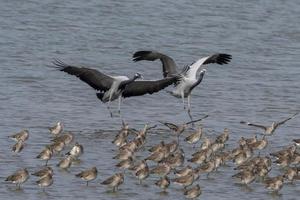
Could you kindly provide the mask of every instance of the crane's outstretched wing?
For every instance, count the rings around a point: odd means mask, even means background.
[[[59,70],[68,73],[68,74],[77,76],[78,78],[86,83],[92,87],[96,90],[105,91],[109,90],[114,80],[113,78],[105,74],[100,72],[97,70],[84,67],[79,67],[66,64],[63,62],[59,60],[55,59],[52,63],[58,67],[59,67]]]
[[[168,56],[158,52],[154,51],[138,51],[133,54],[133,61],[137,62],[138,61],[144,60],[153,61],[157,59],[160,59],[163,69],[163,77],[175,76],[173,75],[177,74],[177,68],[176,64],[172,58]]]
[[[263,125],[255,124],[248,122],[244,121],[240,121],[241,124],[246,124],[246,125],[255,127],[260,128],[266,130],[267,128],[267,127]]]
[[[298,112],[293,115],[284,120],[280,121],[275,123],[275,128],[279,127],[278,126],[283,124],[291,119],[292,119],[297,115],[300,113]]]
[[[230,61],[232,57],[231,55],[227,54],[213,54],[213,55],[206,57],[200,59],[195,62],[191,65],[183,69],[183,71],[189,79],[190,78],[196,79],[196,76],[198,71],[202,65],[214,63],[222,65],[224,64],[228,64]]]
[[[127,85],[124,90],[122,94],[122,95],[124,98],[134,96],[140,96],[146,94],[152,94],[158,92],[163,89],[172,84],[177,80],[177,77],[169,77],[159,80],[151,81],[153,80],[147,80],[135,81]]]

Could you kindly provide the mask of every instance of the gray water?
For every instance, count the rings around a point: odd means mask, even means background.
[[[179,186],[171,185],[167,195],[161,195],[159,189],[153,184],[157,177],[150,176],[141,187],[132,175],[126,173],[125,182],[117,193],[112,193],[98,183],[118,171],[114,166],[117,162],[111,158],[116,154],[116,147],[110,144],[120,126],[121,122],[118,117],[110,118],[106,106],[97,99],[94,90],[76,78],[55,70],[49,66],[54,57],[69,63],[93,67],[109,74],[131,76],[137,71],[142,73],[146,79],[161,78],[160,62],[147,62],[133,63],[130,58],[136,50],[157,50],[173,57],[180,68],[202,57],[218,52],[233,54],[233,61],[227,65],[209,65],[203,81],[192,93],[192,112],[195,119],[209,113],[210,117],[203,122],[205,128],[221,133],[225,126],[231,130],[229,149],[236,146],[236,142],[241,136],[249,137],[256,133],[256,129],[243,126],[239,121],[244,120],[266,123],[282,119],[300,110],[300,64],[300,6],[298,0],[282,1],[241,1],[237,0],[197,1],[141,1],[137,0],[125,1],[92,0],[84,1],[68,0],[64,1],[36,0],[27,1],[9,0],[0,0],[0,115],[1,119],[0,128],[0,199],[59,199],[87,198],[95,199],[185,199]],[[66,130],[73,132],[77,141],[86,148],[80,164],[72,166],[68,172],[60,170],[55,166],[61,157],[56,157],[49,161],[55,170],[54,184],[43,192],[35,183],[36,179],[32,177],[25,183],[22,190],[16,191],[14,185],[4,183],[5,177],[21,167],[27,167],[31,173],[45,163],[35,158],[51,137],[46,128],[60,120],[65,124]],[[145,123],[156,124],[158,120],[180,123],[188,120],[188,116],[184,111],[180,100],[173,97],[163,91],[157,94],[125,99],[122,105],[123,116],[132,127],[141,129]],[[231,176],[235,173],[232,168],[233,164],[229,162],[229,167],[223,167],[209,179],[201,177],[199,183],[203,191],[200,199],[265,199],[269,198],[282,199],[296,199],[300,192],[299,183],[285,185],[278,196],[270,195],[260,182],[255,183],[246,188],[236,185]],[[266,152],[276,150],[291,143],[292,139],[300,137],[299,116],[282,126],[271,139]],[[24,128],[29,129],[31,135],[23,151],[16,155],[9,150],[13,143],[7,136]],[[77,172],[92,166],[97,166],[99,173],[98,178],[87,187],[84,182],[74,177]],[[147,147],[162,140],[171,141],[172,136],[154,131],[149,135]],[[185,144],[186,157],[195,150]],[[280,172],[274,168],[271,174],[276,175]]]

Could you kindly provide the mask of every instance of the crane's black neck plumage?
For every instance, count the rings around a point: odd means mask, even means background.
[[[190,91],[192,91],[196,86],[200,84],[203,79],[205,72],[203,72],[205,71],[201,72],[196,82],[190,87]]]
[[[140,77],[136,76],[133,76],[131,79],[127,80],[121,82],[118,88],[120,90],[124,90],[127,85],[133,82],[138,78]]]

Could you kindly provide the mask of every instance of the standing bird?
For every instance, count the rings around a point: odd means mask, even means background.
[[[45,164],[47,167],[48,161],[49,160],[52,158],[53,152],[53,150],[49,145],[45,147],[36,158],[38,158],[42,160],[46,160],[46,164]]]
[[[47,175],[51,175],[52,177],[53,173],[53,169],[52,168],[48,166],[49,167],[45,167],[31,174],[32,175],[37,176],[41,178],[47,176]]]
[[[116,192],[114,191],[118,190],[118,186],[122,184],[124,181],[124,177],[123,173],[117,173],[107,179],[100,184],[107,185],[108,185],[108,186],[113,188],[113,192]]]
[[[72,156],[72,157],[77,159],[78,157],[84,153],[83,146],[76,142],[75,144],[70,151],[65,154],[68,155]]]
[[[264,134],[267,135],[273,135],[273,134],[278,127],[291,119],[292,119],[297,115],[300,113],[298,112],[293,115],[281,121],[273,122],[272,122],[271,126],[262,125],[248,122],[244,121],[239,122],[242,124],[246,124],[246,125],[255,127],[260,128],[264,130]]]
[[[200,187],[198,183],[197,185],[189,189],[186,189],[184,192],[185,197],[189,199],[194,199],[201,195],[202,192]]]
[[[75,175],[75,176],[80,178],[86,181],[87,181],[86,184],[88,187],[88,182],[93,180],[96,179],[97,175],[98,172],[96,167],[95,167],[88,169],[81,172]]]
[[[188,103],[187,107],[188,109],[188,113],[191,119],[190,108],[190,96],[192,91],[196,86],[200,84],[202,80],[206,70],[202,70],[197,79],[197,73],[201,66],[212,63],[216,63],[221,65],[230,63],[232,56],[228,54],[213,54],[213,55],[202,58],[198,60],[191,65],[184,67],[180,75],[180,80],[175,83],[175,89],[169,93],[173,96],[182,99],[185,110],[186,107],[184,102],[184,98],[187,98]],[[153,61],[157,59],[161,60],[163,71],[163,77],[168,77],[173,76],[178,74],[176,65],[174,61],[171,57],[155,51],[136,51],[133,56],[133,61],[138,62],[136,61],[144,60]]]
[[[151,94],[159,91],[172,84],[177,80],[176,76],[166,78],[159,80],[150,80],[136,81],[136,79],[143,78],[141,74],[137,73],[130,79],[126,76],[110,76],[103,73],[97,70],[84,67],[79,67],[68,65],[58,60],[54,60],[53,64],[59,67],[59,70],[78,77],[96,90],[97,90],[96,96],[104,103],[108,102],[108,109],[112,118],[112,113],[110,109],[110,102],[114,100],[118,99],[118,111],[120,115],[121,98],[124,97],[139,96],[147,94]]]
[[[16,184],[16,185],[20,190],[20,185],[28,180],[29,176],[29,174],[26,168],[22,169],[21,169],[17,171],[13,174],[7,177],[5,181],[9,181]]]
[[[48,128],[51,133],[55,136],[56,136],[62,132],[63,130],[63,126],[62,122],[57,122],[56,125],[55,125],[52,127],[50,127]]]
[[[42,177],[42,178],[35,182],[42,188],[43,188],[43,191],[45,191],[45,188],[51,186],[53,183],[53,179],[52,174],[47,174],[47,175]]]
[[[8,137],[10,138],[18,142],[18,141],[22,140],[23,142],[29,138],[29,131],[24,129],[24,130],[21,131],[10,136]]]

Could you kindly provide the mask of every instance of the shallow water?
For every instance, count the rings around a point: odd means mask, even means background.
[[[55,199],[59,198],[68,199],[78,198],[101,199],[165,199],[184,198],[179,187],[172,185],[165,196],[153,184],[157,177],[151,177],[139,187],[135,178],[128,174],[118,193],[111,193],[98,183],[119,170],[114,167],[116,161],[111,159],[117,151],[111,142],[121,123],[118,117],[111,119],[105,105],[98,101],[93,90],[89,86],[73,77],[48,67],[54,58],[58,58],[68,63],[91,66],[107,73],[132,76],[137,71],[142,72],[146,79],[161,78],[160,62],[147,62],[133,63],[130,58],[136,50],[157,50],[172,56],[180,67],[191,63],[200,57],[217,52],[225,52],[233,55],[233,61],[227,66],[210,65],[202,83],[192,93],[192,111],[195,118],[208,114],[211,116],[204,121],[204,127],[219,133],[227,126],[231,132],[228,148],[234,148],[237,138],[252,136],[257,131],[239,124],[239,120],[245,120],[269,123],[273,120],[280,120],[300,110],[300,67],[300,25],[299,3],[295,0],[285,1],[255,1],[247,2],[235,0],[227,1],[149,1],[98,1],[94,0],[84,1],[29,1],[5,0],[0,2],[0,111],[1,122],[0,159],[0,199],[12,198],[17,199]],[[21,191],[15,191],[14,186],[4,182],[5,177],[20,167],[27,167],[31,172],[45,163],[34,158],[51,138],[46,128],[59,120],[63,121],[67,130],[74,132],[77,141],[85,146],[85,151],[80,164],[72,166],[68,172],[62,171],[55,167],[60,157],[56,157],[49,162],[55,169],[54,184],[43,193],[35,184],[35,178],[31,177]],[[122,105],[123,116],[130,125],[136,128],[142,128],[145,123],[157,124],[158,120],[177,122],[188,121],[188,116],[183,110],[180,100],[172,97],[163,91],[154,95],[125,99]],[[299,184],[287,185],[280,191],[281,196],[272,196],[258,183],[251,184],[249,189],[236,185],[231,177],[234,173],[231,162],[229,167],[223,167],[209,179],[201,177],[199,183],[202,188],[202,199],[238,199],[242,196],[248,199],[295,199],[300,190]],[[299,138],[299,116],[283,125],[270,140],[270,144],[265,152],[275,150],[290,143],[293,138]],[[30,137],[24,150],[18,156],[8,150],[13,144],[7,136],[24,128],[30,129]],[[99,170],[99,177],[88,187],[80,180],[74,177],[75,173],[92,166],[97,166]],[[154,131],[149,136],[147,147],[163,139],[169,141],[174,139],[165,132],[159,133]],[[190,155],[194,149],[185,144],[186,157]],[[275,175],[280,172],[275,168],[271,175]],[[140,153],[141,158],[147,154]]]

